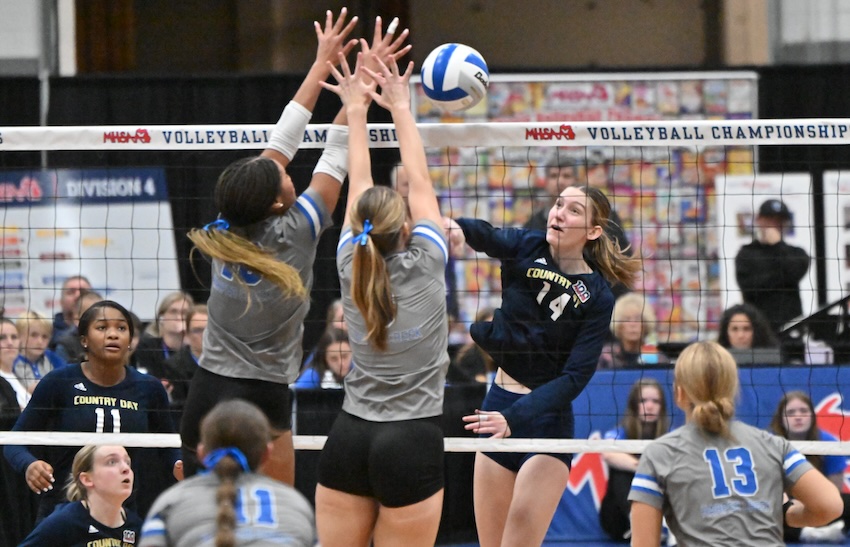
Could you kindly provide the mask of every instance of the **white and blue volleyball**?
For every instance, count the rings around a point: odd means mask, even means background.
[[[459,111],[468,109],[476,105],[485,97],[489,84],[489,72],[485,61],[479,52],[468,46],[456,43],[448,43],[435,48],[426,58],[421,69],[421,79],[424,91],[427,97],[438,106],[448,111]]]

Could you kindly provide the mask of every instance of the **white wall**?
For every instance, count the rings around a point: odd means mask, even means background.
[[[41,48],[41,2],[32,0],[0,0],[0,74],[33,74],[37,73]]]
[[[780,41],[786,44],[828,42],[843,42],[850,41],[850,0],[781,0],[781,14]]]

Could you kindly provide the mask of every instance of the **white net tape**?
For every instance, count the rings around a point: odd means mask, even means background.
[[[642,453],[651,440],[569,439],[486,439],[450,437],[444,439],[446,452],[473,452],[477,451],[498,452],[588,453],[617,452],[636,454]],[[0,432],[0,445],[81,446],[91,444],[154,448],[165,447],[180,448],[180,436],[175,434],[83,433],[55,432]],[[821,455],[850,455],[850,442],[794,441],[792,443],[801,453]],[[295,435],[294,440],[295,450],[322,450],[327,436]]]
[[[496,123],[418,124],[424,144],[429,147],[460,146],[586,146],[590,147],[681,146],[816,145],[850,145],[850,121],[843,119],[789,119],[785,120],[697,120],[610,122],[520,122]],[[132,126],[48,127],[0,127],[0,151],[103,150],[226,150],[264,148],[273,125],[217,125],[187,126],[136,125]],[[397,142],[392,124],[370,124],[370,146],[377,148],[396,148]],[[323,148],[327,124],[308,125],[301,148]]]

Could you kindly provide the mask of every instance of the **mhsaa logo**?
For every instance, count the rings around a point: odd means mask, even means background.
[[[575,140],[575,133],[571,125],[563,124],[556,130],[551,128],[545,127],[526,128],[525,137],[528,140],[542,141],[555,140]]]
[[[133,134],[126,131],[112,131],[104,132],[103,137],[103,143],[127,143],[129,142],[146,144],[151,142],[151,138],[148,131],[140,128]]]

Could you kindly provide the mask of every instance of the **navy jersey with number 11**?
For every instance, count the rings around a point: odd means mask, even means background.
[[[37,385],[31,401],[14,426],[13,431],[46,431],[103,433],[175,433],[169,410],[167,394],[158,379],[126,366],[126,378],[114,386],[103,387],[90,381],[83,372],[79,363],[51,371]],[[59,501],[64,497],[63,486],[70,475],[73,459],[80,447],[56,446],[40,447],[10,446],[4,447],[4,454],[10,463],[22,475],[31,463],[41,459],[53,466],[56,486],[43,496]],[[136,490],[145,483],[144,473],[139,473],[142,449],[129,449],[136,475]],[[170,472],[170,466],[180,457],[177,449],[163,449],[156,451],[165,457],[166,474]]]

